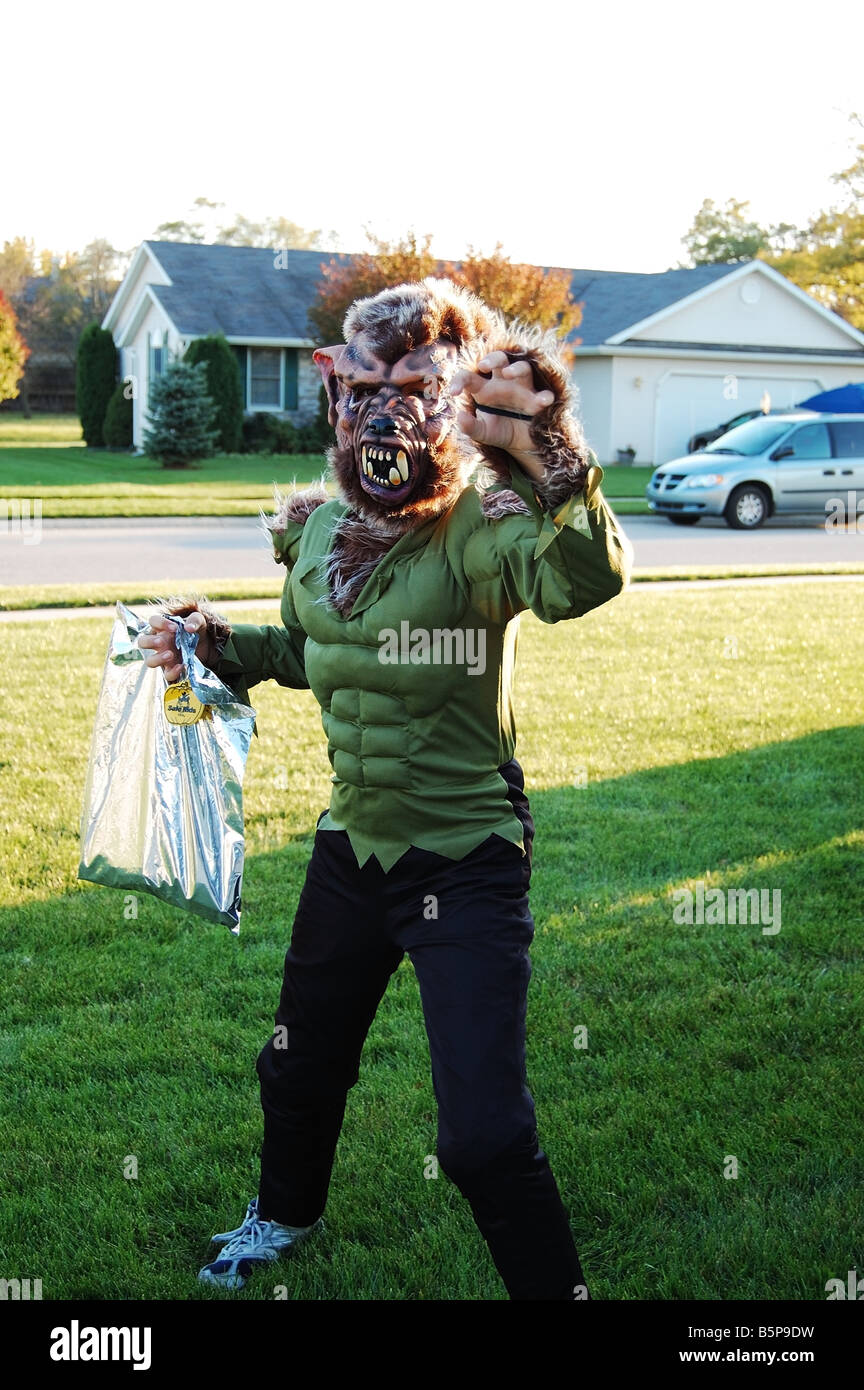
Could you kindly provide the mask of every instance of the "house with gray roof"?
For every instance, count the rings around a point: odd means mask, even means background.
[[[790,406],[819,391],[864,378],[864,335],[758,259],[738,265],[712,265],[650,274],[573,269],[572,292],[582,306],[582,321],[570,341],[578,405],[588,440],[602,463],[614,462],[619,451],[634,450],[637,463],[660,463],[685,452],[689,437],[748,409]],[[150,381],[161,373],[169,356],[181,356],[194,337],[223,333],[238,355],[246,412],[268,411],[305,424],[318,409],[319,378],[311,357],[314,342],[308,319],[326,263],[348,258],[324,252],[144,241],[138,249],[103,322],[119,348],[122,375],[133,383],[133,441],[141,447]]]

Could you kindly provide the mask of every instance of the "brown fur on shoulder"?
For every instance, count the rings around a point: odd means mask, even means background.
[[[514,515],[531,515],[531,510],[521,497],[511,489],[502,489],[495,491],[489,491],[481,495],[481,509],[486,519],[497,520]]]
[[[334,540],[328,556],[323,562],[323,570],[328,592],[323,602],[327,602],[344,617],[349,617],[356,599],[377,565],[391,549],[396,539],[393,534],[382,530],[360,517],[348,512],[336,522]]]
[[[291,521],[303,525],[311,514],[317,507],[330,500],[323,481],[308,488],[283,494],[274,486],[274,512],[269,517],[262,509],[259,514],[260,528],[274,548],[274,556],[279,563],[284,563],[284,555],[277,542],[277,538]]]

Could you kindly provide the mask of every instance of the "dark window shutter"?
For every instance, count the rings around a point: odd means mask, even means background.
[[[245,411],[248,407],[247,394],[247,347],[234,345],[233,348],[239,368],[242,394],[243,408]]]
[[[287,348],[284,353],[284,409],[289,410],[296,410],[298,406],[298,350],[294,348]]]

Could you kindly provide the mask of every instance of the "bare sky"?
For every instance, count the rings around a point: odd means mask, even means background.
[[[798,223],[839,197],[829,175],[852,161],[850,111],[864,112],[861,61],[864,7],[857,3],[629,3],[561,4],[559,0],[411,3],[263,3],[259,0],[122,4],[85,0],[76,5],[47,2],[2,18],[4,104],[8,126],[0,198],[0,241],[22,234],[55,251],[79,249],[97,235],[130,249],[165,220],[183,217],[195,196],[206,196],[254,219],[281,215],[306,226],[336,230],[343,251],[362,248],[364,224],[384,236],[431,231],[438,254],[455,258],[470,244],[487,251],[499,240],[514,259],[557,265],[647,271],[667,269],[684,255],[679,241],[704,197],[748,199],[757,221]]]

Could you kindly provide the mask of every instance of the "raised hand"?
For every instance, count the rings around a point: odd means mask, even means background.
[[[477,443],[501,449],[512,455],[526,473],[538,480],[543,479],[543,467],[534,448],[529,430],[531,418],[555,402],[552,390],[535,391],[531,362],[524,360],[511,363],[505,351],[494,351],[479,362],[476,371],[462,370],[456,372],[449,385],[450,394],[463,398],[457,420],[459,429]]]

